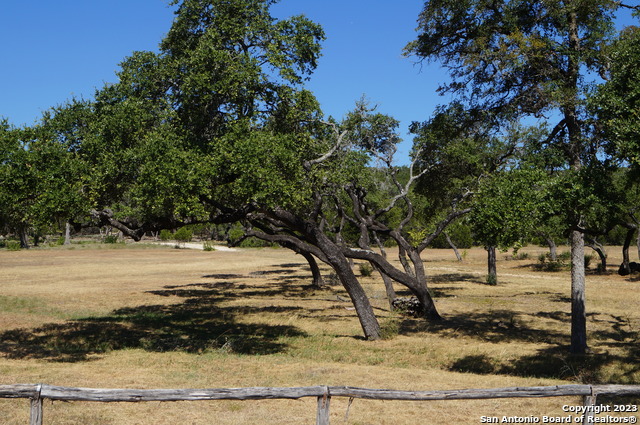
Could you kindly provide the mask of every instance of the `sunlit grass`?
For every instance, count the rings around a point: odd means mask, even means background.
[[[89,244],[80,249],[54,248],[0,253],[4,278],[0,300],[0,383],[47,383],[57,385],[112,388],[194,388],[268,386],[342,385],[413,390],[498,387],[579,383],[640,383],[638,279],[589,273],[587,286],[589,344],[594,353],[581,357],[568,356],[570,283],[568,272],[545,273],[532,268],[543,248],[525,248],[528,258],[498,261],[498,286],[485,286],[485,251],[470,249],[461,264],[450,251],[434,250],[424,254],[431,287],[445,322],[431,323],[390,312],[378,275],[362,278],[386,337],[379,341],[365,341],[355,314],[341,286],[312,289],[310,272],[301,257],[280,249],[249,249],[236,252],[176,250],[169,247],[149,249],[128,245],[112,250]],[[211,418],[222,424],[259,423],[314,423],[316,400],[294,401],[119,404],[61,403],[45,406],[45,417],[56,418],[57,423],[136,424],[210,423]],[[354,402],[345,421],[348,400],[332,400],[333,423],[411,424],[429,416],[441,424],[478,423],[481,414],[538,415],[560,411],[561,399],[431,403]],[[24,423],[29,403],[24,400],[0,400],[0,416],[6,424]],[[610,250],[611,265],[616,262],[616,251]]]

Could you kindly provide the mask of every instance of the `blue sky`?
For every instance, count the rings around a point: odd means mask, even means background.
[[[45,110],[75,96],[91,98],[95,89],[116,80],[115,73],[121,60],[136,50],[157,50],[158,44],[171,25],[174,13],[165,0],[114,0],[104,1],[68,0],[56,2],[48,0],[32,0],[23,2],[6,2],[0,15],[0,39],[4,41],[0,60],[0,113],[14,125],[33,124]],[[326,114],[340,119],[363,94],[383,112],[392,115],[401,121],[403,137],[407,140],[401,147],[400,157],[406,156],[411,144],[405,130],[411,121],[428,119],[439,100],[434,90],[444,75],[439,73],[437,67],[426,68],[415,65],[413,60],[402,57],[402,48],[415,37],[416,19],[423,4],[423,0],[403,0],[394,2],[379,0],[282,0],[271,11],[278,19],[302,13],[322,25],[327,36],[319,66],[307,87],[316,94]]]
[[[136,50],[154,50],[171,25],[173,13],[166,0],[114,0],[104,1],[82,0],[32,0],[5,2],[0,15],[0,36],[3,46],[0,56],[0,114],[16,125],[33,124],[47,108],[63,103],[72,96],[91,98],[95,89],[116,80],[115,73],[121,60]],[[447,101],[436,94],[436,87],[447,78],[437,65],[416,65],[413,60],[402,56],[402,48],[415,37],[416,20],[424,2],[420,0],[281,0],[271,11],[278,19],[302,13],[323,26],[327,36],[319,66],[307,87],[315,93],[327,115],[341,118],[363,94],[382,111],[401,121],[401,135],[405,140],[398,153],[399,162],[406,163],[411,143],[406,127],[413,121],[424,121],[430,117],[436,105]]]

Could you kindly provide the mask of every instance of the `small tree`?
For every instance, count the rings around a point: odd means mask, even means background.
[[[476,197],[470,219],[477,239],[485,244],[489,253],[488,270],[488,282],[497,283],[497,272],[495,262],[495,248],[507,249],[519,242],[527,240],[537,229],[545,212],[545,198],[548,184],[545,173],[541,170],[516,169],[502,172],[482,181]]]

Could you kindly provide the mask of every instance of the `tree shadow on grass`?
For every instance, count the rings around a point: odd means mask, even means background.
[[[417,332],[426,332],[439,334],[447,336],[463,336],[475,338],[482,341],[497,343],[513,341],[536,343],[544,343],[559,344],[563,343],[566,336],[562,333],[551,330],[531,328],[524,323],[521,313],[516,313],[510,310],[494,310],[485,312],[468,312],[455,315],[447,315],[444,320],[437,322],[428,322],[423,319],[416,319],[406,318],[401,322],[400,332],[405,334]]]
[[[281,342],[282,337],[305,336],[304,332],[294,326],[274,325],[259,323],[239,323],[236,319],[244,315],[299,310],[303,307],[253,307],[247,306],[231,307],[218,305],[223,301],[232,297],[245,296],[228,290],[214,289],[180,289],[174,287],[165,291],[151,291],[156,295],[185,297],[183,302],[166,305],[148,305],[119,309],[104,317],[91,317],[79,319],[60,324],[50,324],[38,328],[11,330],[0,334],[0,352],[10,358],[24,359],[29,358],[47,359],[51,361],[74,362],[90,360],[96,355],[113,350],[136,348],[154,352],[177,351],[196,353],[219,349],[240,354],[261,355],[281,352],[287,345]]]
[[[480,276],[468,273],[446,273],[444,274],[433,274],[430,279],[432,283],[461,283],[465,282],[481,284],[486,284],[486,281]]]
[[[607,383],[640,384],[640,335],[632,328],[623,316],[589,314],[590,320],[608,322],[611,329],[592,332],[590,338],[598,347],[596,352],[583,355],[574,355],[569,352],[568,337],[565,333],[551,330],[535,329],[526,325],[522,315],[506,310],[481,313],[467,313],[450,317],[440,323],[428,323],[407,319],[401,324],[401,333],[420,331],[456,337],[462,335],[493,343],[517,342],[541,344],[545,347],[530,355],[524,355],[514,358],[492,357],[486,354],[473,354],[463,356],[452,361],[447,368],[452,371],[480,374],[502,374],[512,376],[561,379],[594,384]],[[569,315],[563,312],[535,313],[536,316],[568,323]]]
[[[638,375],[640,371],[638,348],[629,344],[623,354],[612,354],[608,352],[577,355],[569,353],[569,347],[565,345],[541,349],[534,354],[508,360],[493,358],[485,354],[477,354],[464,356],[452,362],[447,369],[451,371],[480,374],[500,374],[512,376],[557,379],[562,379],[574,382],[589,384],[639,384]]]

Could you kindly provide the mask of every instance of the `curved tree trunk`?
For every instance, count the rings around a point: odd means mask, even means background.
[[[375,340],[380,339],[381,335],[380,326],[374,313],[368,297],[357,279],[354,272],[346,258],[334,258],[329,259],[337,275],[347,292],[355,308],[366,339],[371,340]]]
[[[557,261],[557,247],[554,240],[549,236],[545,236],[545,239],[549,248],[549,259],[554,262]]]
[[[606,272],[607,268],[607,255],[604,249],[604,246],[595,240],[591,240],[589,244],[585,245],[593,249],[598,255],[599,256],[601,267],[600,265],[599,271],[602,273]]]
[[[397,297],[397,295],[394,289],[392,279],[381,270],[375,263],[371,262],[372,266],[382,277],[390,310],[393,311],[395,306],[393,304]],[[373,236],[375,241],[379,248],[382,256],[386,259],[387,257],[387,253],[384,245],[379,238],[376,232],[373,232]]]
[[[379,323],[374,313],[368,297],[359,282],[350,264],[353,260],[346,257],[342,252],[340,247],[334,243],[325,235],[320,230],[312,233],[316,239],[315,244],[322,252],[326,258],[326,262],[331,265],[349,296],[354,306],[366,339],[371,340],[376,340],[381,338],[381,331]]]
[[[307,261],[310,267],[312,274],[312,286],[316,288],[320,288],[324,285],[324,281],[319,267],[317,262],[311,253],[304,251],[299,252]]]
[[[382,277],[385,288],[386,294],[390,309],[391,311],[395,310],[393,304],[397,297],[393,284],[392,280],[376,266],[375,266],[378,271]]]
[[[428,290],[426,282],[426,275],[423,262],[418,251],[412,249],[409,253],[409,257],[413,263],[414,269],[414,274],[416,278],[416,284],[410,287],[411,291],[416,295],[425,312],[425,318],[432,321],[438,321],[442,319],[436,308],[435,303]]]
[[[453,250],[455,254],[458,261],[462,262],[464,260],[463,259],[454,243],[453,242],[447,232],[443,232],[447,242]]]

